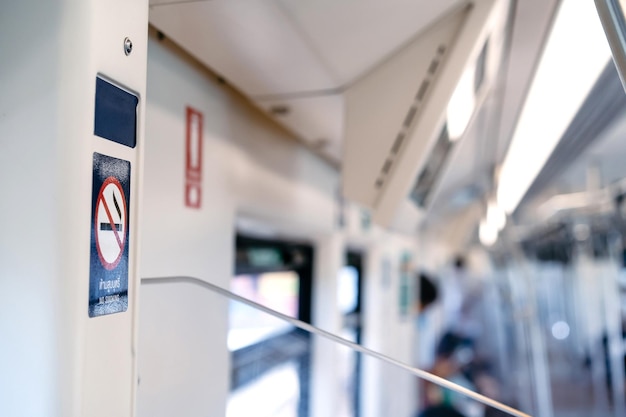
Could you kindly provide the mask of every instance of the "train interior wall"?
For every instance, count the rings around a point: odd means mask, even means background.
[[[337,278],[345,250],[352,245],[363,249],[366,257],[365,278],[364,345],[408,363],[413,361],[414,322],[398,311],[399,272],[402,255],[409,253],[415,265],[426,261],[417,239],[363,224],[360,209],[351,206],[343,207],[346,225],[342,230],[337,225],[341,208],[337,198],[340,178],[338,170],[299,143],[287,132],[268,119],[233,90],[195,62],[167,40],[160,41],[153,32],[149,38],[146,120],[145,170],[141,219],[141,274],[142,278],[188,275],[228,288],[233,273],[235,232],[284,237],[312,243],[317,254],[313,289],[314,325],[334,333],[339,333],[340,317],[337,302]],[[210,304],[202,291],[182,285],[170,284],[142,288],[140,292],[139,367],[138,416],[165,416],[174,413],[190,416],[224,415],[229,382],[229,358],[226,342],[228,324],[227,303]],[[188,105],[203,113],[203,192],[201,209],[192,209],[184,207],[185,110]],[[376,377],[376,365],[365,371],[367,411],[376,416],[389,399],[380,398],[383,392],[405,399],[407,410],[413,405],[411,392],[401,396],[383,389],[384,379]],[[337,389],[330,383],[314,383],[313,416],[329,416],[336,405]],[[319,377],[331,382],[337,353],[317,352]],[[443,245],[436,255],[430,247],[429,262],[447,257]]]
[[[618,106],[612,124],[584,135],[599,140],[559,156],[558,173],[543,194],[531,195],[508,220],[495,245],[479,246],[481,214],[488,215],[493,190],[477,193],[488,169],[467,181],[472,200],[455,214],[435,207],[422,212],[427,227],[416,232],[414,219],[385,229],[374,224],[367,210],[341,198],[341,169],[302,142],[214,72],[148,26],[148,1],[136,2],[124,17],[136,46],[132,56],[125,56],[118,41],[128,34],[117,15],[123,0],[60,7],[63,2],[40,5],[39,13],[32,15],[29,2],[12,3],[9,14],[0,13],[0,50],[14,53],[0,64],[0,174],[3,190],[0,203],[0,416],[136,415],[143,417],[226,415],[233,376],[229,346],[229,300],[201,286],[156,280],[165,277],[192,277],[228,290],[235,272],[237,236],[302,243],[313,249],[312,325],[339,336],[345,319],[339,305],[338,282],[348,251],[359,253],[363,261],[362,346],[401,363],[431,369],[443,314],[437,306],[415,315],[416,271],[432,271],[440,284],[460,246],[465,249],[483,293],[479,305],[483,329],[478,343],[490,356],[503,402],[543,417],[623,416],[626,301],[623,140],[626,119]],[[90,245],[93,153],[102,151],[133,163],[131,275],[138,279],[129,288],[131,303],[128,312],[91,320],[86,312]],[[363,360],[358,382],[359,416],[414,416],[422,395],[413,374],[382,360]],[[94,136],[93,124],[94,75],[100,71],[134,88],[140,99],[138,147],[133,151]],[[314,417],[333,416],[342,405],[342,354],[337,345],[316,337],[311,345],[312,368],[307,414]],[[185,206],[186,115],[189,108],[202,114],[202,195],[199,209]],[[603,73],[601,87],[621,95],[618,75],[610,64]],[[542,214],[552,196],[566,203]],[[584,103],[602,114],[610,102]],[[471,159],[459,148],[457,161]],[[469,132],[482,130],[479,122]],[[483,145],[471,151],[479,156]]]

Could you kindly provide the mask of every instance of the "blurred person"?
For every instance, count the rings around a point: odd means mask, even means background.
[[[435,361],[435,355],[440,324],[440,292],[436,284],[435,278],[426,272],[422,271],[416,275],[417,282],[414,287],[417,291],[415,295],[416,330],[417,337],[416,344],[417,347],[415,361],[417,367],[423,369],[428,369],[432,367]]]
[[[436,406],[430,407],[419,414],[419,417],[465,417],[465,416],[452,407],[444,405],[440,405]]]
[[[433,374],[473,391],[477,391],[477,387],[471,377],[471,373],[468,372],[474,359],[471,341],[448,332],[439,344],[434,365],[429,371]],[[482,417],[483,409],[477,402],[463,395],[449,389],[440,387],[434,384],[425,384],[425,403],[431,407],[439,405],[451,407],[467,417]]]
[[[454,258],[452,270],[448,273],[442,274],[441,286],[442,292],[443,326],[444,333],[442,341],[448,333],[461,338],[470,339],[474,339],[480,336],[481,330],[479,321],[475,317],[475,308],[481,293],[480,284],[468,272],[465,258],[459,255]]]
[[[441,274],[439,298],[441,322],[438,342],[432,348],[432,364],[427,368],[434,374],[471,390],[479,392],[491,398],[499,398],[497,381],[491,372],[489,362],[478,355],[477,344],[482,333],[482,282],[468,273],[465,257],[456,256],[448,273]],[[486,409],[477,402],[455,392],[427,383],[423,389],[424,399],[423,404],[428,407],[446,406],[451,407],[467,417],[482,417],[486,415]]]
[[[419,292],[417,297],[416,297],[419,301],[418,309],[419,313],[423,312],[426,308],[433,304],[438,298],[438,290],[432,279],[429,275],[422,271],[419,275]]]
[[[418,290],[415,299],[417,300],[419,353],[418,366],[446,379],[450,379],[471,389],[471,384],[463,380],[459,380],[459,375],[462,379],[460,368],[463,363],[463,359],[453,353],[457,352],[456,339],[451,335],[447,344],[448,350],[440,353],[437,346],[438,330],[440,323],[437,316],[441,311],[440,293],[433,277],[422,271],[418,276],[419,284],[415,286]],[[460,402],[456,395],[447,390],[443,390],[436,385],[424,381],[420,386],[423,410],[419,417],[436,416],[469,417],[458,411],[465,406],[457,407]]]

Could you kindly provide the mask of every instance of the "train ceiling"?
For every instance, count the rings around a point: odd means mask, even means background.
[[[257,106],[337,166],[341,166],[345,128],[345,92],[367,74],[379,67],[439,21],[457,12],[470,2],[463,0],[338,0],[294,1],[280,0],[150,0],[150,23],[245,95]],[[431,223],[438,231],[442,224],[454,229],[451,216],[484,199],[493,186],[494,167],[502,161],[559,0],[512,0],[512,13],[502,16],[504,31],[501,35],[506,43],[498,80],[493,92],[483,103],[439,179],[427,213]]]
[[[340,163],[344,128],[344,98],[342,93],[357,79],[379,64],[433,23],[466,2],[459,0],[326,0],[304,1],[271,0],[191,1],[151,0],[150,22],[168,36],[246,95],[254,103],[292,131],[299,137],[335,163]]]

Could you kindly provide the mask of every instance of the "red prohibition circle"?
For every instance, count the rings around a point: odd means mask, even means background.
[[[116,268],[121,260],[126,243],[127,227],[128,223],[127,214],[127,209],[125,195],[121,185],[118,179],[112,176],[110,176],[103,182],[96,200],[96,206],[94,216],[94,230],[96,246],[100,261],[104,268],[108,270],[112,270]],[[123,213],[124,228],[121,241],[120,253],[114,261],[110,263],[105,260],[100,247],[98,235],[98,217],[101,201],[103,205],[106,205],[103,194],[104,190],[109,184],[113,184],[119,190],[122,197]]]

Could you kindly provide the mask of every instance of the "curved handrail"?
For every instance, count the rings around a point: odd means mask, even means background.
[[[159,277],[141,278],[141,285],[170,284],[189,284],[199,286],[224,296],[232,300],[242,303],[288,322],[294,326],[342,345],[366,355],[400,368],[418,377],[466,396],[483,404],[517,417],[533,417],[527,414],[480,394],[421,369],[412,367],[392,358],[349,341],[334,334],[293,318],[233,293],[228,290],[195,277],[185,276],[173,276],[169,277]]]

